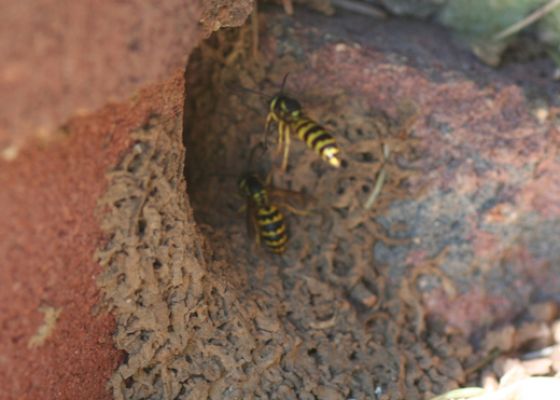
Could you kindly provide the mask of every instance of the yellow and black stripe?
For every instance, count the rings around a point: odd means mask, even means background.
[[[271,252],[278,254],[282,254],[286,249],[286,245],[288,238],[284,217],[276,205],[269,204],[268,194],[263,184],[257,176],[249,174],[240,179],[239,186],[242,192],[247,198],[248,202],[250,203],[247,212],[255,214],[247,216],[251,219],[250,223],[254,223],[258,229],[258,233],[261,239]]]
[[[303,115],[292,123],[293,128],[296,133],[298,138],[306,143],[309,148],[315,150],[326,162],[335,167],[340,167],[340,161],[338,157],[339,151],[340,151],[334,138],[328,131],[311,119]]]
[[[273,205],[268,206],[257,209],[256,216],[261,238],[270,251],[274,253],[281,254],[286,250],[286,244],[288,240],[284,218],[282,214],[277,207]]]
[[[305,115],[299,102],[298,101],[283,94],[278,94],[271,99],[269,103],[269,113],[267,117],[266,126],[267,131],[271,122],[276,122],[278,126],[279,142],[281,145],[284,141],[288,146],[289,140],[288,135],[294,133],[300,140],[304,141],[309,148],[315,151],[327,162],[334,167],[340,167],[341,163],[339,157],[340,150],[333,136],[327,130],[310,118]]]

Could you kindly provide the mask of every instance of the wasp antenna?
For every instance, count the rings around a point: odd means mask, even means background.
[[[251,150],[248,161],[247,170],[252,170],[253,163],[255,159],[255,155],[257,150],[261,150],[261,154],[260,157],[261,159],[264,155],[267,149],[266,145],[262,142],[260,142],[254,146]]]
[[[247,92],[258,95],[265,98],[271,97],[266,94],[262,92],[252,89],[248,88],[238,85],[232,86],[234,85],[230,85],[225,87],[232,92],[238,92],[236,93],[243,92]]]
[[[270,129],[266,129],[265,134],[265,136],[264,145],[261,141],[261,145],[262,143],[265,150],[269,149],[268,148],[268,145],[270,133]]]
[[[280,90],[280,92],[283,92],[285,87],[285,83],[286,84],[289,73],[289,72],[285,74],[283,78]]]

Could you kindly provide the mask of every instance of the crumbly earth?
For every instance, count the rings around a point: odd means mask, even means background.
[[[404,285],[391,299],[379,269],[368,263],[363,252],[375,239],[362,234],[352,242],[337,235],[330,241],[320,233],[321,217],[312,218],[301,232],[292,231],[292,250],[282,259],[250,250],[240,223],[220,229],[202,225],[202,234],[195,229],[184,194],[184,182],[180,177],[183,153],[177,145],[181,132],[177,120],[162,120],[155,116],[132,136],[135,143],[131,151],[111,174],[110,188],[100,205],[105,211],[103,228],[112,235],[106,245],[97,255],[107,271],[98,279],[111,310],[117,317],[116,345],[129,355],[110,381],[116,399],[164,398],[175,399],[304,398],[338,399],[349,398],[416,398],[455,387],[466,380],[461,364],[470,354],[470,347],[462,337],[425,330],[409,287]],[[322,238],[325,244],[312,241],[313,237]],[[231,221],[239,218],[230,209]]]
[[[445,333],[440,329],[428,329],[414,284],[405,278],[396,284],[391,282],[390,266],[375,261],[373,254],[376,243],[383,242],[390,246],[406,243],[406,238],[391,238],[375,217],[385,213],[390,202],[412,198],[409,178],[418,172],[394,164],[385,166],[389,179],[383,186],[381,196],[368,211],[363,206],[374,189],[383,156],[383,143],[404,163],[414,163],[416,140],[408,135],[417,111],[412,103],[400,103],[393,118],[381,109],[370,110],[364,98],[350,98],[344,93],[316,99],[312,89],[300,100],[305,104],[323,104],[309,112],[332,128],[343,151],[345,165],[339,171],[330,167],[299,143],[292,143],[290,166],[286,174],[279,172],[279,156],[273,151],[248,159],[252,148],[265,138],[263,126],[267,100],[244,89],[265,90],[268,96],[276,91],[286,72],[297,76],[298,65],[305,65],[305,54],[287,54],[279,59],[252,63],[243,42],[243,31],[235,41],[236,33],[230,31],[206,43],[194,57],[187,71],[188,85],[192,90],[186,112],[186,147],[193,158],[187,161],[188,191],[196,216],[213,250],[211,257],[229,266],[218,270],[241,292],[244,299],[256,301],[255,314],[247,313],[259,330],[272,330],[275,335],[261,339],[269,342],[275,360],[253,385],[240,384],[244,398],[377,398],[382,399],[419,398],[450,389],[466,382],[463,366],[471,354],[471,348],[464,337]],[[308,216],[287,215],[290,231],[289,251],[280,258],[254,246],[246,231],[245,217],[237,211],[245,202],[237,194],[236,177],[251,169],[264,177],[271,171],[274,186],[302,192],[308,197]],[[208,54],[216,55],[216,49],[224,52],[223,63],[216,63]],[[257,311],[265,312],[274,319],[265,323]],[[262,58],[278,56],[263,53]]]

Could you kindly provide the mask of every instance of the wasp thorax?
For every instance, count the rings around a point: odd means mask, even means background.
[[[244,176],[240,178],[238,184],[240,189],[243,194],[247,196],[251,196],[260,193],[264,190],[264,186],[258,177],[254,175],[248,175]]]
[[[270,107],[272,112],[279,114],[283,118],[298,118],[301,114],[301,104],[296,100],[282,94],[278,94],[270,102]]]

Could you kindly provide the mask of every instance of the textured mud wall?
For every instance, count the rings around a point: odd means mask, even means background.
[[[202,248],[203,238],[196,230],[184,196],[185,185],[181,177],[183,153],[177,144],[181,137],[180,122],[154,117],[132,135],[133,149],[110,174],[110,187],[99,206],[107,210],[102,226],[111,239],[98,254],[99,260],[106,270],[98,281],[117,320],[116,345],[129,355],[110,381],[116,399],[178,399],[301,398],[341,399],[349,397],[371,398],[377,393],[388,393],[392,396],[420,396],[413,382],[423,374],[419,371],[405,378],[402,346],[407,347],[406,354],[427,367],[440,362],[432,343],[418,343],[412,331],[399,325],[387,330],[385,318],[376,329],[367,328],[345,300],[336,296],[327,283],[313,277],[290,273],[281,280],[274,278],[256,288],[254,280],[249,277],[242,244],[223,236],[211,235],[212,241]],[[439,392],[465,379],[457,359],[448,358],[440,369],[422,383]],[[438,347],[454,339],[452,355],[462,360],[469,347],[458,338],[436,337]]]
[[[408,313],[403,311],[397,324],[390,323],[383,315],[370,316],[370,324],[364,324],[344,296],[339,296],[321,278],[303,275],[295,271],[287,272],[277,279],[276,264],[263,255],[264,262],[271,261],[269,279],[251,278],[246,250],[239,234],[233,238],[206,231],[210,239],[207,243],[196,229],[184,195],[185,186],[182,176],[184,153],[178,145],[182,134],[180,121],[154,116],[131,135],[134,146],[110,174],[109,188],[99,206],[106,210],[102,227],[110,239],[98,253],[99,262],[106,270],[98,280],[106,301],[117,320],[115,344],[128,355],[110,381],[116,399],[231,399],[263,397],[284,398],[372,398],[377,393],[396,398],[400,396],[417,398],[419,393],[431,389],[438,392],[454,386],[465,379],[460,363],[469,352],[469,346],[458,337],[435,335],[430,343],[421,343],[412,329],[404,326]],[[410,357],[415,368],[420,361],[427,369],[442,364],[430,377],[418,370],[405,375],[406,357]],[[374,280],[375,271],[366,271],[367,266],[356,259],[355,265]],[[421,389],[414,387],[417,380],[423,380]]]

